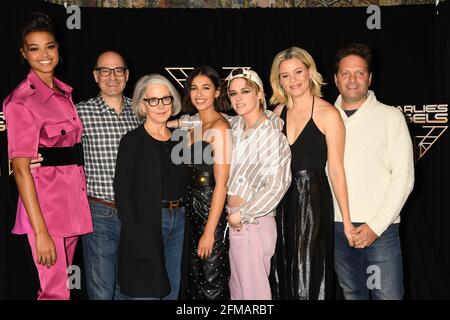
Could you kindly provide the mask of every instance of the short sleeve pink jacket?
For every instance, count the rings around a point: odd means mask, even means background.
[[[30,71],[26,79],[5,99],[3,108],[5,115],[7,130],[9,159],[21,157],[37,157],[39,147],[68,147],[80,142],[83,128],[72,101],[71,94],[73,88],[55,78],[55,84],[62,92],[56,91],[49,87],[38,77],[34,71]],[[71,165],[51,166],[40,167],[31,171],[35,184],[41,210],[50,234],[59,237],[68,237],[92,232],[92,224],[90,211],[87,199],[85,174],[83,166]],[[15,226],[11,232],[18,234],[29,233],[33,231],[24,206],[19,197]]]

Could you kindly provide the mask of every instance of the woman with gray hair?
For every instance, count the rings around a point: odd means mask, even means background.
[[[145,120],[143,125],[128,133],[121,139],[117,159],[114,185],[116,204],[122,225],[118,251],[118,280],[121,292],[127,298],[135,300],[151,300],[155,299],[174,300],[178,298],[180,284],[181,262],[184,235],[185,211],[183,201],[187,187],[188,170],[184,164],[175,164],[170,157],[176,142],[172,140],[172,133],[166,126],[168,119],[179,112],[181,108],[180,96],[171,83],[164,77],[158,74],[143,76],[137,83],[133,94],[132,107],[136,115]]]

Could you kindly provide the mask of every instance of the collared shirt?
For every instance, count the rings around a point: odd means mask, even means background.
[[[240,209],[242,223],[258,223],[257,218],[265,215],[274,216],[275,210],[291,183],[291,172],[290,168],[291,154],[287,139],[281,131],[284,122],[272,112],[266,110],[267,119],[260,124],[256,129],[245,130],[245,120],[240,116],[229,119],[232,130],[233,140],[232,160],[228,184],[228,194],[242,197],[246,202]]]
[[[83,127],[74,107],[71,96],[72,88],[66,84],[55,78],[54,82],[59,91],[50,88],[38,77],[34,71],[30,71],[27,77],[4,101],[4,111],[7,124],[8,150],[9,159],[22,157],[31,158],[37,157],[39,147],[68,147],[80,142]],[[92,222],[86,194],[86,184],[83,166],[71,165],[63,166],[45,166],[33,169],[32,173],[41,210],[48,230],[51,235],[59,237],[68,237],[92,232]],[[18,234],[29,233],[33,230],[21,198],[19,198],[15,225],[12,232]]]
[[[128,97],[124,99],[124,105],[121,113],[117,114],[113,108],[109,107],[99,94],[98,96],[87,101],[78,103],[76,107],[84,127],[82,138],[84,153],[88,192],[88,196],[114,201],[113,179],[114,179],[116,159],[120,141],[123,135],[139,126],[143,122],[133,112],[131,106],[131,101]]]

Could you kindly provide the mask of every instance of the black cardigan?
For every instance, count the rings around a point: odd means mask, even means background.
[[[161,181],[161,166],[157,143],[148,134],[143,125],[123,136],[120,143],[117,158],[114,182],[115,200],[121,222],[121,231],[118,252],[118,280],[121,291],[126,295],[137,297],[161,297],[170,293],[170,286],[165,267],[164,252],[162,234]]]

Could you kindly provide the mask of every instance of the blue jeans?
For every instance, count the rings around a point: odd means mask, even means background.
[[[165,261],[166,271],[168,276],[171,289],[170,293],[162,298],[152,297],[132,297],[121,294],[121,298],[127,300],[177,300],[179,295],[181,276],[181,263],[184,239],[185,217],[185,207],[171,209],[165,208],[162,209],[162,232],[164,248]]]
[[[91,212],[94,232],[90,234],[84,235],[82,237],[83,255],[85,268],[87,291],[90,300],[107,300],[118,299],[120,295],[117,285],[117,251],[120,234],[120,230],[121,224],[117,213],[117,209],[111,208],[100,203],[89,200]]]
[[[163,297],[162,300],[177,300],[179,294],[181,278],[181,263],[183,247],[186,211],[185,207],[171,209],[165,208],[162,209],[162,231],[163,237],[166,268],[171,288],[169,295]]]
[[[343,224],[335,222],[335,270],[341,287],[346,300],[402,300],[404,294],[403,279],[402,260],[399,235],[399,228],[398,224],[392,224],[388,228],[372,245],[364,249],[357,249],[349,247],[344,231]],[[355,228],[362,223],[354,223]]]

